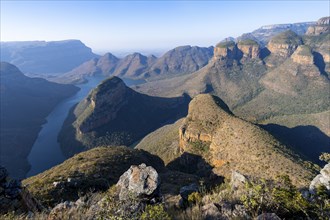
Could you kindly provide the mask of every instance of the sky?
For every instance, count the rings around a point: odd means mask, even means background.
[[[228,36],[237,37],[244,33],[253,31],[263,25],[311,21],[315,21],[324,16],[329,16],[330,4],[328,0],[322,1],[287,1],[283,0],[271,1],[164,1],[79,1],[29,1],[1,0],[0,41],[19,41],[42,40],[49,41],[71,39],[79,39],[94,51],[100,53],[122,51],[149,51],[166,50],[183,45],[211,46]]]

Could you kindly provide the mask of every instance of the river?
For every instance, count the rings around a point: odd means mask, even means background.
[[[35,175],[44,171],[62,162],[66,159],[63,155],[59,144],[57,140],[58,135],[70,109],[77,103],[87,96],[90,90],[96,87],[105,77],[90,77],[87,83],[79,85],[80,89],[76,94],[58,104],[50,114],[46,117],[46,123],[42,127],[28,157],[28,160],[31,166],[31,170],[27,173],[27,177]],[[140,80],[123,79],[127,86],[136,85],[144,82]]]

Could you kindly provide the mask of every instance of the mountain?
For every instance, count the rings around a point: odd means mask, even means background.
[[[106,54],[102,56],[99,58],[95,58],[85,62],[77,67],[66,73],[58,77],[52,79],[53,81],[61,83],[80,83],[84,82],[86,77],[90,77],[96,75],[102,75],[107,76],[111,75],[114,71],[118,62],[119,62],[119,58],[115,57],[114,55],[110,53],[106,53]]]
[[[130,145],[152,131],[167,123],[173,121],[182,116],[186,113],[189,98],[185,96],[174,98],[165,98],[153,97],[138,93],[126,86],[120,78],[116,77],[111,77],[101,83],[98,87],[91,91],[87,98],[81,101],[70,114],[67,119],[59,137],[61,146],[68,148],[63,149],[66,155],[71,155],[82,150],[102,145]]]
[[[15,66],[5,62],[1,62],[0,76],[1,102],[1,118],[0,129],[1,133],[0,144],[0,163],[7,168],[12,176],[19,177],[23,177],[29,168],[27,157],[36,138],[46,117],[60,101],[73,95],[78,91],[77,87],[70,85],[63,85],[54,83],[38,78],[30,78],[26,76]]]
[[[236,42],[229,40],[220,42],[214,49],[214,56],[206,66],[192,74],[148,83],[134,87],[142,93],[158,96],[167,97],[179,96],[185,93],[193,97],[201,93],[210,93],[220,97],[237,116],[254,123],[271,124],[279,122],[281,126],[294,129],[295,137],[299,134],[304,141],[298,141],[295,145],[288,136],[284,135],[282,140],[296,146],[295,148],[309,159],[316,163],[320,163],[317,156],[328,149],[329,129],[322,121],[328,121],[327,113],[330,109],[329,102],[329,90],[330,84],[328,76],[329,72],[328,48],[330,40],[328,32],[317,35],[298,35],[294,32],[289,30],[274,36],[264,48],[253,39],[247,39]],[[284,134],[285,127],[268,130],[274,132],[274,135]],[[313,131],[308,137],[304,134]],[[311,149],[315,149],[314,153],[310,155]],[[316,115],[318,116],[318,120],[314,120]],[[322,141],[318,140],[322,136]]]
[[[237,42],[238,41],[245,39],[252,39],[257,41],[261,46],[265,46],[269,41],[271,38],[285,31],[291,30],[292,31],[299,35],[305,34],[305,33],[310,26],[315,24],[317,22],[300,22],[302,23],[284,24],[279,24],[269,25],[263,26],[258,29],[255,30],[250,33],[243,34],[243,35],[237,38]]]
[[[15,65],[27,74],[36,74],[45,77],[49,75],[55,75],[67,72],[87,61],[93,58],[97,58],[99,55],[94,54],[91,49],[78,40],[66,40],[62,41],[33,41],[11,42],[1,42],[1,61],[5,61]]]
[[[159,58],[152,55],[147,57],[139,53],[135,53],[128,55],[121,59],[118,58],[109,53],[105,54],[104,56],[87,61],[74,69],[58,77],[52,78],[49,80],[62,83],[79,83],[84,82],[86,77],[101,74],[107,76],[118,76],[123,78],[136,79],[145,78],[143,79],[153,80],[161,78],[165,78],[192,73],[205,66],[213,56],[213,47],[206,48],[193,46],[183,46],[172,49]]]
[[[181,156],[187,153],[194,155],[201,155],[213,168],[214,173],[229,178],[233,169],[250,177],[273,179],[278,175],[287,174],[296,185],[304,185],[311,177],[312,173],[305,168],[302,161],[298,156],[291,153],[288,147],[282,144],[267,132],[261,128],[237,117],[231,112],[226,104],[220,98],[206,94],[198,95],[190,102],[188,114],[183,120],[179,120],[174,124],[159,129],[145,137],[135,148],[146,150],[162,158],[168,167],[182,171],[187,167],[182,167],[183,164],[188,167],[198,166],[198,164],[183,163],[184,157]]]
[[[192,46],[194,47],[188,46],[181,46],[171,50],[167,52],[154,63],[144,75],[146,77],[156,76],[181,75],[191,73],[196,71],[205,66],[213,55],[213,47],[207,47],[209,48],[202,47]]]

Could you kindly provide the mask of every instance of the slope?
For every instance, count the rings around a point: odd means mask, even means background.
[[[41,125],[45,122],[45,118],[60,101],[73,95],[79,89],[71,85],[63,85],[52,83],[40,78],[30,78],[23,75],[17,67],[5,62],[1,62],[0,79],[1,99],[1,122],[0,129],[1,127],[0,162],[7,167],[13,177],[23,177],[28,169],[27,156],[41,128]]]

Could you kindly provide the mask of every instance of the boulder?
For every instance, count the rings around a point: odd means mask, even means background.
[[[159,195],[160,178],[157,172],[154,168],[150,166],[145,166],[147,165],[143,163],[138,166],[133,165],[123,174],[121,176],[119,180],[116,185],[119,191],[119,198],[121,201],[130,200],[132,197],[137,198],[151,198]]]
[[[230,184],[233,189],[237,189],[245,186],[245,184],[247,181],[246,177],[238,172],[236,171],[232,171],[231,180]]]
[[[326,187],[329,192],[330,190],[330,163],[329,163],[325,165],[323,169],[321,169],[320,174],[317,175],[312,181],[309,187],[310,192],[311,194],[315,194],[315,191],[317,187],[322,185]]]

